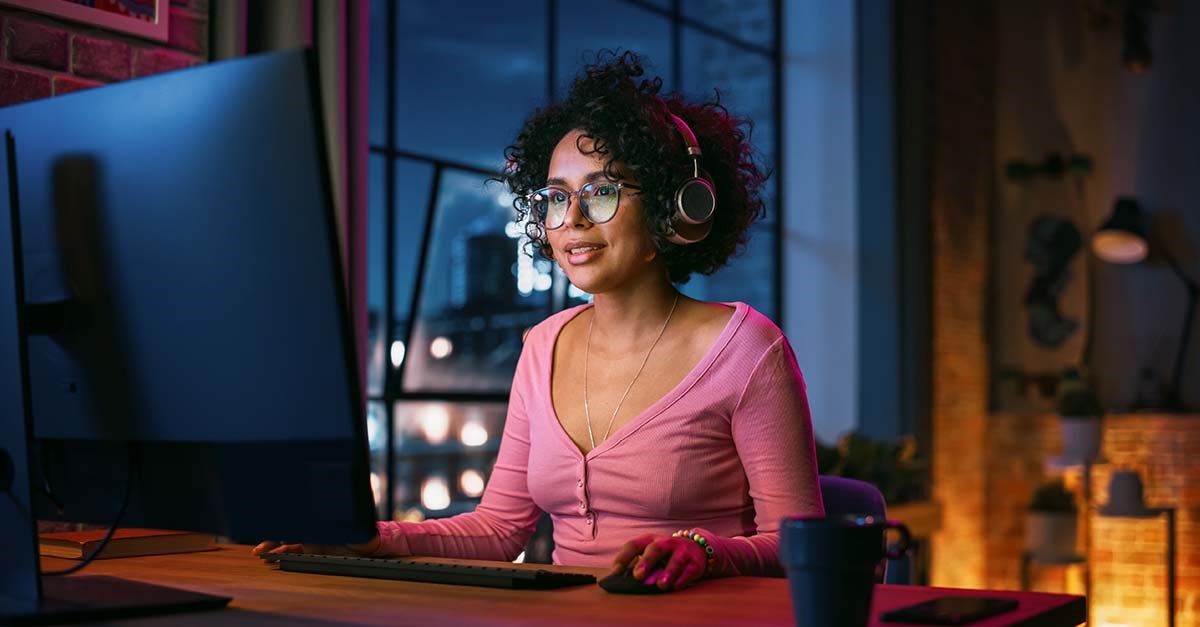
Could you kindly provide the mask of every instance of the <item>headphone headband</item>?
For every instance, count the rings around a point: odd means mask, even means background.
[[[682,118],[672,113],[669,114],[688,147],[688,154],[694,157],[701,156],[702,154],[698,141],[690,128]]]
[[[707,237],[712,227],[712,220],[716,204],[715,191],[711,182],[701,175],[699,167],[699,158],[702,154],[697,138],[686,122],[678,116],[667,111],[688,148],[687,152],[693,163],[693,176],[678,186],[674,196],[675,218],[668,239],[675,244],[684,245],[695,243]]]

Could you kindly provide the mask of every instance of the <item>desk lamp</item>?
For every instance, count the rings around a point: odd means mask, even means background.
[[[1109,263],[1125,265],[1142,262],[1147,259],[1151,248],[1143,212],[1136,199],[1129,197],[1119,197],[1115,204],[1113,213],[1092,238],[1092,250],[1097,257]],[[1187,306],[1166,399],[1167,409],[1181,409],[1180,386],[1186,352],[1188,348],[1198,295],[1200,288],[1183,270],[1178,262],[1165,246],[1155,246],[1155,252],[1164,259],[1178,279],[1184,284],[1187,294]]]

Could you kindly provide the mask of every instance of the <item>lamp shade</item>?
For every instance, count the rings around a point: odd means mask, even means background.
[[[1149,248],[1147,235],[1143,213],[1137,201],[1129,197],[1119,197],[1114,206],[1113,213],[1092,238],[1092,248],[1097,257],[1107,262],[1117,264],[1130,264],[1140,262],[1146,258]]]
[[[1134,470],[1115,470],[1111,476],[1109,486],[1109,499],[1107,504],[1100,508],[1100,515],[1107,517],[1119,517],[1146,518],[1156,516],[1158,511],[1145,506],[1143,485],[1140,475]]]

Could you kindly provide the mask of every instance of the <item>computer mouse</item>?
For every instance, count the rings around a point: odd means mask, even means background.
[[[640,580],[634,577],[632,569],[628,569],[623,572],[607,576],[598,581],[599,586],[609,593],[626,594],[657,594],[667,592],[656,585],[664,573],[664,569],[656,569],[647,574],[645,578]]]

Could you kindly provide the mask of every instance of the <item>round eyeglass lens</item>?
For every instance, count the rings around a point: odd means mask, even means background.
[[[544,190],[537,192],[533,199],[533,205],[537,214],[541,216],[544,226],[551,229],[558,228],[564,221],[570,201],[570,195],[561,189],[549,188]]]
[[[619,189],[617,185],[609,183],[587,184],[581,191],[582,204],[586,207],[587,218],[594,223],[603,223],[612,219],[617,211],[618,203]]]

